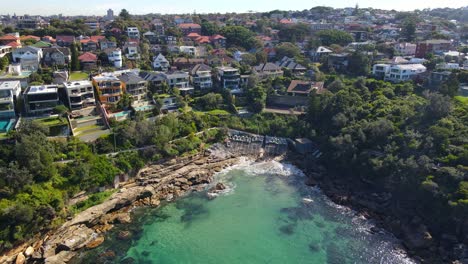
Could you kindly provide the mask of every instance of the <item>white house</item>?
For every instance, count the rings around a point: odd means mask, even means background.
[[[12,53],[12,56],[13,62],[20,63],[23,70],[32,71],[37,71],[39,67],[41,59],[43,58],[43,54],[42,49],[30,46],[27,46],[27,47],[15,49]]]
[[[374,76],[382,78],[387,81],[395,82],[399,82],[411,80],[411,79],[419,74],[426,72],[426,67],[421,64],[392,64],[394,65],[386,64],[374,64],[372,72]]]
[[[114,67],[117,68],[122,68],[122,51],[118,48],[116,49],[112,49],[107,52],[109,62],[114,64]]]
[[[20,81],[4,81],[0,83],[0,117],[4,117],[11,118],[16,116],[15,112],[16,100],[18,99],[21,92],[21,85]]]
[[[333,53],[333,51],[325,47],[321,46],[320,45],[317,49],[310,51],[310,54],[312,61],[319,62],[323,55],[324,56],[328,55],[332,53]]]
[[[182,53],[187,54],[191,56],[198,56],[197,48],[193,46],[181,46],[179,47],[180,53]]]
[[[157,70],[166,71],[169,69],[170,65],[168,60],[160,53],[161,54],[159,54],[153,58],[153,68]]]
[[[414,56],[416,52],[416,44],[404,42],[405,43],[398,43],[394,45],[395,50],[401,55],[406,56]]]
[[[436,65],[437,70],[438,69],[451,70],[456,70],[460,69],[460,65],[457,63],[440,63]]]
[[[139,39],[140,37],[140,33],[137,27],[128,27],[127,30],[127,34],[130,39]]]
[[[71,110],[76,110],[95,105],[95,101],[94,90],[92,82],[87,80],[79,81],[68,82],[64,83],[65,89],[68,99],[68,105]]]

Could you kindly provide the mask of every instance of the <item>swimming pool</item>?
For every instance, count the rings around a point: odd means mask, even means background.
[[[11,129],[15,122],[15,119],[0,119],[0,132],[7,132]]]
[[[154,105],[143,105],[145,106],[134,107],[135,111],[148,111],[153,109],[154,107]]]

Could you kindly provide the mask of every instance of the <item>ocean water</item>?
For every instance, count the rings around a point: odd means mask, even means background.
[[[75,263],[137,263],[178,264],[263,263],[277,264],[292,263],[413,263],[399,248],[399,244],[391,235],[384,232],[372,234],[368,231],[372,223],[356,216],[354,212],[346,208],[335,205],[318,190],[304,185],[304,177],[301,172],[291,165],[271,161],[260,163],[247,162],[216,175],[216,181],[225,183],[229,188],[213,200],[207,199],[206,192],[192,194],[156,209],[140,208],[134,212],[135,220],[131,225],[117,226],[113,232],[109,233],[105,243],[101,247],[83,253]],[[134,239],[124,241],[116,239],[118,231],[131,230]]]

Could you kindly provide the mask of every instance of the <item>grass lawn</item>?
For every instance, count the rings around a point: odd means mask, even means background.
[[[72,72],[70,75],[70,81],[87,80],[88,80],[88,73],[82,72]]]
[[[195,111],[193,112],[201,114],[218,115],[228,115],[232,114],[228,112],[228,111],[220,109],[213,109],[215,110],[208,111],[204,112],[206,111]]]
[[[33,120],[36,121],[40,123],[45,126],[51,127],[52,126],[63,125],[67,123],[65,118],[59,119],[61,118],[55,117],[49,117],[45,118],[37,119]]]
[[[464,104],[464,105],[468,105],[468,97],[459,96],[455,96],[455,99]]]

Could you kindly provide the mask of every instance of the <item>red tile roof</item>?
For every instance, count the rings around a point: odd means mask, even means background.
[[[224,39],[227,39],[223,36],[218,34],[214,35],[210,38],[213,40]]]
[[[4,41],[7,40],[16,41],[18,38],[14,36],[10,35],[6,35],[1,37],[0,36],[0,40]]]
[[[58,36],[60,35],[56,36],[56,39],[59,43],[60,41],[64,42],[71,43],[75,41],[75,37],[73,36]]]
[[[89,52],[85,52],[85,53],[78,57],[79,61],[84,62],[92,62],[97,61],[97,55],[94,54]]]
[[[204,43],[209,43],[211,42],[209,37],[205,36],[200,36],[200,37],[196,39],[196,42],[201,44]]]
[[[179,24],[178,27],[182,29],[195,28],[200,28],[202,27],[198,24],[192,23],[182,23],[184,24]]]
[[[33,40],[38,41],[40,40],[40,37],[35,36],[31,35],[24,35],[26,36],[21,36],[20,39],[22,41],[33,39]]]
[[[107,37],[103,36],[92,36],[89,38],[95,42],[100,42],[98,41],[103,40]]]
[[[187,37],[192,38],[197,38],[201,36],[197,33],[193,32],[189,34],[188,33]]]
[[[5,45],[8,46],[9,46],[13,48],[21,47],[21,44],[20,44],[15,41],[11,42],[10,42]]]

